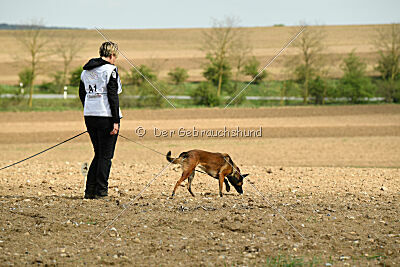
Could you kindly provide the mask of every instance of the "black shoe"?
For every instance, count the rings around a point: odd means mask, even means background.
[[[96,197],[97,196],[93,194],[89,194],[85,193],[84,198],[85,199],[95,199]]]
[[[94,198],[97,199],[109,199],[108,194],[101,195],[97,195],[97,193]]]

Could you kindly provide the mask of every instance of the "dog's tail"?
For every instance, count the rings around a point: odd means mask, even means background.
[[[174,164],[180,164],[182,161],[184,157],[182,157],[183,152],[182,154],[181,152],[181,155],[177,158],[172,158],[171,155],[171,151],[169,151],[166,156],[166,159],[170,162]]]

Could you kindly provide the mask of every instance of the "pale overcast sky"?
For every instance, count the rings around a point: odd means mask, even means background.
[[[240,26],[270,26],[275,24],[296,25],[302,20],[310,24],[339,25],[352,24],[376,24],[400,22],[400,0],[285,0],[277,0],[273,1],[263,0],[201,0],[197,1],[187,0],[132,0],[69,0],[65,1],[57,0],[0,0],[0,23],[19,24],[41,19],[48,26],[72,27],[118,29],[171,28],[210,27],[212,18],[221,19],[227,16],[235,16],[241,19]]]

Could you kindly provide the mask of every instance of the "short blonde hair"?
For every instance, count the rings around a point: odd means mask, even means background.
[[[100,57],[105,57],[107,58],[114,54],[117,58],[118,54],[118,45],[115,43],[108,41],[106,42],[104,42],[100,47],[99,51]]]

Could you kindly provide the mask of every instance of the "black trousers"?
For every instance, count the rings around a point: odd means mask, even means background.
[[[111,160],[113,157],[118,135],[110,135],[110,133],[113,129],[113,122],[110,117],[85,116],[85,122],[94,150],[94,157],[89,168],[86,185],[85,194],[104,196],[108,195],[108,180],[112,163]]]

